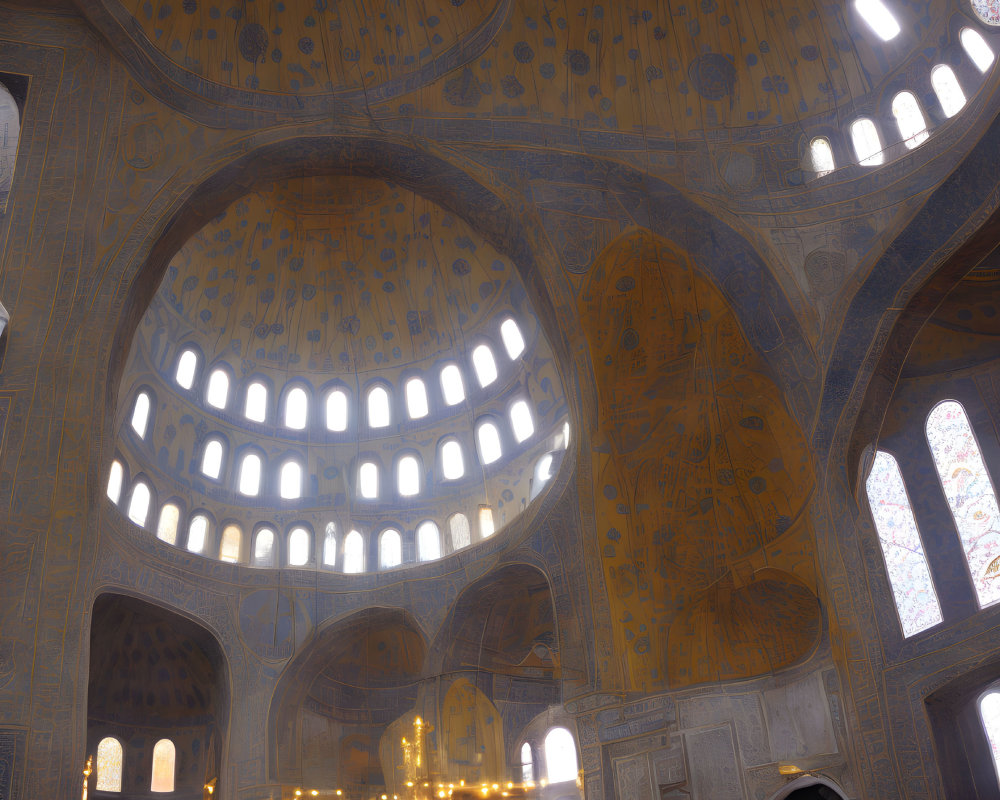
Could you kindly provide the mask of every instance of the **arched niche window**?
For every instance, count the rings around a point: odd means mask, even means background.
[[[310,533],[306,528],[299,526],[292,529],[289,534],[288,545],[288,563],[292,566],[302,566],[307,564],[310,559]]]
[[[551,729],[547,734],[544,741],[545,762],[548,782],[552,784],[576,780],[578,770],[575,744],[572,734],[565,728],[557,727]]]
[[[411,378],[405,384],[405,397],[408,416],[412,419],[417,419],[425,417],[429,412],[429,407],[425,383],[419,378]]]
[[[175,747],[170,739],[161,739],[154,745],[150,788],[151,792],[173,792],[175,780]]]
[[[442,368],[440,375],[440,380],[443,397],[446,405],[452,406],[462,402],[465,398],[465,392],[464,383],[461,372],[458,366],[454,364],[449,364]]]
[[[946,65],[937,65],[931,72],[931,84],[940,103],[942,110],[946,117],[954,117],[964,106],[967,99],[952,69]]]
[[[929,135],[926,128],[926,123],[915,96],[910,91],[902,91],[895,95],[891,108],[905,146],[911,149],[926,141]]]
[[[445,479],[452,480],[460,478],[465,474],[464,460],[461,446],[457,440],[453,439],[448,439],[442,443],[440,450],[440,456],[442,472]]]
[[[224,452],[224,448],[221,440],[214,438],[210,438],[205,444],[202,456],[201,467],[201,472],[207,477],[218,480],[221,473]]]
[[[124,477],[124,470],[122,464],[117,460],[113,461],[110,469],[106,493],[109,499],[116,505],[120,498]]]
[[[521,771],[521,782],[526,785],[534,782],[534,771],[532,751],[529,742],[523,743],[520,751]]]
[[[308,416],[308,396],[303,388],[297,386],[292,388],[287,394],[285,399],[284,420],[284,425],[288,428],[296,430],[302,430],[306,427]]]
[[[227,405],[228,401],[230,382],[228,373],[223,368],[216,368],[211,373],[209,377],[206,393],[206,402],[211,406],[218,409],[225,409]]]
[[[302,491],[302,467],[296,460],[288,460],[281,467],[279,478],[279,491],[281,499],[297,499],[301,497]]]
[[[876,166],[884,163],[884,155],[882,151],[882,145],[877,130],[873,121],[866,118],[861,118],[852,123],[850,127],[850,133],[853,147],[859,164],[863,166]]]
[[[895,18],[886,6],[881,0],[855,0],[855,7],[860,15],[873,31],[884,41],[889,41],[899,34],[901,29]]]
[[[492,507],[485,505],[480,505],[478,513],[480,534],[481,538],[486,538],[492,535],[495,531],[495,525]]]
[[[142,390],[136,397],[131,418],[131,426],[136,434],[144,440],[150,415],[150,395],[146,392]]]
[[[336,560],[336,528],[335,523],[331,522],[326,525],[322,557],[323,566],[334,567]]]
[[[334,389],[327,394],[326,403],[326,425],[329,430],[335,432],[342,432],[347,429],[348,421],[348,397],[346,392],[341,389]]]
[[[471,529],[468,519],[464,513],[455,513],[450,517],[448,521],[452,550],[457,550],[471,545]]]
[[[834,171],[836,167],[832,147],[828,139],[824,137],[815,137],[810,142],[809,149],[812,169],[818,176],[822,176]]]
[[[498,460],[502,454],[500,437],[498,427],[491,421],[482,421],[476,429],[476,435],[480,462],[484,465],[490,464]]]
[[[1000,512],[991,478],[986,469],[977,440],[962,405],[954,400],[946,400],[933,408],[926,419],[926,434],[929,447],[967,559],[980,606],[984,607],[1000,601]]]
[[[387,529],[381,534],[379,542],[379,560],[381,569],[389,569],[400,565],[402,561],[402,547],[401,538],[399,532],[393,529]]]
[[[535,468],[534,475],[536,483],[540,486],[545,484],[551,477],[552,455],[546,452],[538,461]]]
[[[244,455],[240,464],[238,490],[240,494],[250,497],[258,496],[260,492],[262,471],[262,459],[258,454],[250,452]]]
[[[357,530],[353,530],[348,533],[344,543],[344,555],[343,572],[348,573],[360,573],[364,571],[365,567],[364,541],[362,536]]]
[[[271,567],[275,566],[275,533],[273,529],[267,527],[263,527],[257,530],[254,544],[253,557],[254,566]]]
[[[151,492],[148,484],[143,481],[137,481],[133,486],[127,514],[130,520],[140,527],[145,526],[150,506],[151,498]]]
[[[230,563],[239,563],[242,546],[242,530],[237,524],[229,524],[224,529],[221,538],[219,554],[220,560]]]
[[[418,560],[423,561],[437,560],[441,555],[441,547],[440,532],[438,526],[432,521],[425,521],[418,526],[417,531],[417,546]]]
[[[168,544],[175,545],[176,543],[180,514],[180,509],[176,504],[168,503],[162,507],[159,518],[157,528],[157,537]]]
[[[984,695],[980,701],[979,706],[980,714],[994,760],[994,766],[1000,782],[1000,691],[994,690]]]
[[[388,391],[383,386],[375,386],[368,392],[367,399],[367,403],[368,423],[370,428],[381,428],[389,426],[391,421],[390,402]]]
[[[417,457],[413,455],[403,455],[397,463],[397,485],[399,494],[405,497],[409,497],[418,495],[420,491],[420,463]]]
[[[123,748],[120,742],[112,737],[105,737],[98,743],[96,758],[96,791],[121,792],[122,788],[123,760]]]
[[[247,419],[252,421],[261,423],[265,422],[267,415],[268,393],[267,387],[262,383],[258,381],[253,381],[247,387],[244,414]]]
[[[187,548],[190,552],[199,553],[204,552],[206,542],[209,528],[209,519],[203,514],[195,514],[189,523]]]
[[[515,438],[520,443],[531,437],[534,431],[534,425],[530,408],[525,400],[519,400],[512,405],[510,409],[510,416],[512,428]]]
[[[960,42],[968,55],[980,72],[986,73],[993,63],[995,55],[983,37],[973,29],[966,27],[960,31]]]
[[[497,366],[491,349],[486,344],[481,344],[474,349],[472,355],[473,366],[480,386],[484,388],[494,382],[498,376]]]
[[[377,499],[379,494],[379,475],[378,466],[373,462],[362,462],[359,467],[358,476],[358,490],[360,498],[369,499]]]
[[[889,453],[878,451],[866,482],[866,492],[879,539],[900,622],[904,636],[911,636],[941,622],[942,616],[920,536],[897,462]]]
[[[175,373],[175,379],[178,385],[183,389],[190,390],[193,386],[198,363],[198,357],[194,350],[186,349],[181,354],[178,360]]]
[[[4,210],[11,189],[20,131],[20,112],[16,99],[4,84],[0,82],[0,211]]]
[[[500,330],[503,343],[506,351],[510,359],[513,360],[520,356],[525,350],[525,341],[518,325],[512,318],[507,318],[502,322]]]

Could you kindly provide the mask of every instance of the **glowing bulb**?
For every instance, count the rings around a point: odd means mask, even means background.
[[[319,794],[318,790],[314,790],[316,789],[310,791],[312,796],[316,796]]]

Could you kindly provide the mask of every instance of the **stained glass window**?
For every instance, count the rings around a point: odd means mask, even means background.
[[[224,530],[222,535],[220,547],[220,560],[231,563],[236,563],[239,561],[242,542],[242,532],[239,526],[235,525],[228,525]]]
[[[119,741],[111,737],[106,737],[99,742],[97,750],[96,771],[96,784],[95,789],[99,791],[120,792],[122,788],[123,756],[123,748]]]
[[[471,545],[471,530],[468,518],[463,513],[456,513],[449,518],[449,526],[451,538],[452,549],[456,550]]]
[[[995,26],[1000,25],[1000,0],[971,0],[972,7],[981,20],[987,24]]]
[[[985,607],[1000,600],[1000,515],[993,485],[982,458],[981,452],[963,406],[958,402],[950,400],[938,404],[928,415],[926,429],[928,443],[967,558],[980,606]]]
[[[550,730],[546,736],[544,742],[545,760],[548,780],[549,784],[576,780],[578,771],[575,744],[571,733],[565,728],[558,727]]]
[[[941,622],[942,616],[920,537],[897,462],[892,455],[879,450],[876,455],[872,469],[866,482],[866,491],[877,531],[904,636],[910,636]]]
[[[153,751],[152,772],[150,791],[155,792],[174,792],[175,752],[174,744],[168,739],[161,739],[156,744]]]
[[[998,778],[1000,781],[1000,691],[992,691],[983,697],[980,703],[980,712],[989,742]]]

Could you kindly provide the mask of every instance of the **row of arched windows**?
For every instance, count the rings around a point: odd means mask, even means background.
[[[926,440],[968,564],[971,579],[981,608],[1000,602],[1000,511],[993,483],[974,432],[963,406],[955,400],[946,400],[936,405],[927,416],[925,427]],[[890,453],[879,450],[866,481],[866,491],[883,553],[904,636],[911,636],[941,622],[943,617],[920,534],[897,461]]]
[[[554,784],[578,780],[578,763],[575,742],[569,730],[563,727],[554,727],[549,730],[544,739],[543,750],[545,770],[545,780],[550,784]],[[535,759],[531,744],[525,740],[520,749],[521,784],[529,785],[542,778],[540,775],[536,776]]]
[[[394,419],[391,386],[378,382],[367,390],[364,403],[365,421],[369,429],[387,428]],[[311,403],[309,394],[304,386],[294,385],[285,391],[281,406],[281,425],[290,430],[305,430],[309,424]],[[346,431],[351,423],[351,392],[345,385],[331,388],[325,395],[325,427],[329,431],[337,433]],[[441,367],[438,374],[439,394],[433,401],[443,407],[457,406],[467,398],[466,380],[459,365],[452,362]],[[403,391],[405,416],[412,421],[427,417],[432,408],[432,392],[423,378],[414,376],[405,381]],[[209,375],[205,387],[205,403],[212,408],[225,411],[230,407],[232,378],[228,368],[216,366]],[[246,387],[242,412],[246,419],[259,423],[268,422],[269,390],[263,380],[252,380]],[[474,347],[471,353],[472,368],[480,388],[485,389],[498,379],[499,371],[492,347],[485,342]],[[200,357],[194,349],[186,348],[180,354],[175,365],[174,380],[182,389],[193,390],[196,381]],[[516,321],[508,317],[500,324],[500,335],[509,360],[515,361],[525,350],[525,341]],[[142,406],[137,402],[132,419],[132,427],[140,437],[144,438],[149,416],[149,402],[147,396]]]
[[[114,737],[106,737],[98,743],[96,762],[96,778],[95,787],[96,791],[121,792],[125,758],[122,744]],[[150,792],[174,792],[176,749],[171,739],[161,739],[155,745],[153,751],[150,785]]]

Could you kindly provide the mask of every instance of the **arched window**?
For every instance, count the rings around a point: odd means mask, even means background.
[[[284,423],[287,428],[298,430],[302,430],[306,427],[308,415],[308,397],[304,389],[300,387],[294,387],[288,393],[285,400],[285,404]]]
[[[472,355],[473,364],[480,386],[484,388],[494,382],[498,376],[497,366],[491,349],[486,344],[481,344],[474,349]]]
[[[334,389],[328,393],[326,401],[326,420],[327,428],[331,431],[338,432],[342,432],[346,430],[348,421],[348,398],[345,391],[338,389]]]
[[[262,470],[262,461],[260,456],[255,453],[246,453],[243,458],[240,467],[238,491],[244,496],[253,497],[259,495],[260,489]]]
[[[408,497],[417,495],[420,491],[420,465],[418,459],[412,455],[405,455],[398,460],[397,467],[397,481],[398,491],[400,495]]]
[[[388,392],[384,387],[376,386],[369,391],[367,397],[368,421],[369,427],[374,428],[381,428],[389,426],[391,420],[390,407],[390,400]]]
[[[502,455],[499,431],[496,425],[490,421],[484,421],[478,427],[476,432],[479,455],[480,462],[484,465],[492,463],[498,460]]]
[[[123,749],[121,743],[113,737],[105,737],[98,743],[96,758],[96,791],[118,792],[122,791],[123,755]]]
[[[884,163],[884,155],[882,151],[882,145],[876,128],[871,119],[861,118],[852,123],[850,130],[852,142],[859,164],[863,166],[876,166]]]
[[[219,556],[220,560],[230,563],[238,563],[240,559],[240,555],[242,546],[242,531],[238,525],[230,524],[224,528],[221,539]]]
[[[437,560],[441,555],[441,549],[440,532],[437,525],[431,521],[425,521],[417,528],[417,540],[418,560],[423,561]]]
[[[15,98],[1,82],[0,85],[0,211],[4,210],[12,186],[12,182],[20,131],[20,112]]]
[[[128,516],[130,520],[141,527],[145,525],[148,515],[151,498],[151,493],[148,485],[142,481],[138,481],[133,486],[128,509]]]
[[[168,544],[175,545],[179,523],[180,511],[177,505],[169,503],[163,506],[160,513],[157,529],[157,537]]]
[[[107,487],[107,497],[116,505],[120,498],[124,474],[122,464],[116,460],[111,465]]]
[[[993,756],[995,769],[1000,781],[1000,691],[992,691],[983,696],[980,702],[980,713]]]
[[[534,475],[535,481],[540,485],[544,485],[551,477],[552,455],[547,453],[540,458],[536,464]]]
[[[247,388],[245,408],[244,413],[246,418],[252,421],[263,423],[266,419],[267,413],[268,391],[265,385],[260,382],[256,381],[249,384]]]
[[[482,504],[479,508],[479,525],[481,538],[486,538],[492,535],[495,531],[495,526],[492,508]]]
[[[881,0],[855,0],[855,7],[865,21],[879,36],[883,41],[889,41],[900,33],[900,26],[890,11]]]
[[[878,535],[903,634],[908,637],[941,622],[942,616],[919,533],[897,463],[893,456],[883,451],[878,451],[866,483],[866,492]]]
[[[373,462],[364,462],[359,466],[358,479],[358,488],[360,497],[367,499],[377,499],[379,492],[379,481],[378,466]]]
[[[461,372],[456,364],[448,364],[441,370],[440,379],[442,391],[445,403],[449,406],[455,405],[462,402],[465,398],[465,390]]]
[[[296,499],[301,497],[302,489],[302,469],[300,464],[294,460],[288,460],[282,466],[280,471],[279,486],[279,492],[282,499]]]
[[[572,734],[565,728],[557,727],[550,730],[547,734],[544,741],[545,760],[548,780],[550,784],[576,780],[578,770],[575,744]]]
[[[308,530],[303,527],[295,527],[289,532],[288,547],[288,563],[292,566],[301,566],[309,563],[310,547],[310,535]]]
[[[322,558],[324,566],[332,567],[335,566],[336,556],[336,528],[334,522],[326,524]]]
[[[994,53],[985,40],[977,31],[966,27],[961,30],[960,35],[961,44],[979,71],[985,73],[991,66],[995,57]]]
[[[531,784],[534,780],[533,758],[530,743],[526,742],[522,744],[520,753],[521,767],[521,780],[523,784]]]
[[[501,325],[501,337],[509,357],[512,360],[516,359],[525,349],[525,342],[518,325],[514,319],[506,318]]]
[[[510,416],[513,432],[516,439],[519,443],[524,441],[530,437],[534,431],[534,425],[530,409],[526,400],[519,400],[512,405],[510,411]]]
[[[469,546],[471,543],[471,531],[468,519],[463,513],[455,513],[449,519],[449,529],[452,549],[455,550]]]
[[[980,606],[985,607],[1000,600],[1000,515],[993,485],[984,463],[979,446],[964,409],[960,403],[950,400],[940,403],[929,413],[926,424],[927,441],[968,562]]]
[[[192,388],[198,363],[198,359],[197,354],[192,350],[188,349],[183,351],[177,363],[175,375],[175,379],[178,385],[187,390]]]
[[[147,428],[150,412],[150,398],[147,392],[140,392],[136,397],[131,420],[131,425],[136,434],[140,437],[144,439]]]
[[[209,405],[219,409],[225,409],[228,402],[228,398],[230,381],[227,372],[220,368],[216,368],[210,375],[206,395],[206,400]]]
[[[401,540],[399,532],[393,529],[387,529],[381,534],[379,544],[379,552],[380,568],[387,569],[398,566],[402,563]]]
[[[209,525],[209,520],[205,515],[197,514],[191,520],[189,524],[187,549],[192,552],[197,553],[203,553],[207,537]]]
[[[938,65],[931,72],[931,83],[944,113],[949,118],[954,116],[964,107],[966,100],[964,93],[952,69],[946,65]]]
[[[253,556],[253,562],[256,566],[271,567],[275,566],[275,533],[272,529],[264,527],[259,529],[256,535]]]
[[[213,479],[218,479],[221,473],[223,457],[223,443],[218,439],[212,438],[207,441],[204,447],[201,466],[201,470],[204,475]]]
[[[365,565],[364,542],[362,535],[357,530],[351,530],[345,539],[344,546],[344,558],[343,571],[346,573],[360,573],[364,571]]]
[[[454,480],[462,477],[465,471],[464,466],[464,460],[461,446],[457,440],[453,439],[449,439],[444,442],[441,447],[440,453],[442,472],[445,479]]]
[[[988,25],[995,26],[1000,25],[1000,7],[992,0],[971,0],[970,4],[977,15],[982,21]]]
[[[810,153],[812,169],[820,176],[828,174],[836,168],[835,162],[831,145],[828,139],[824,137],[814,137],[810,143]]]
[[[161,739],[156,744],[153,751],[152,772],[150,787],[151,792],[174,792],[175,754],[175,747],[170,739]]]
[[[892,112],[897,124],[901,136],[906,147],[911,149],[924,142],[928,137],[925,120],[915,96],[910,91],[902,91],[895,95],[892,104]]]
[[[410,378],[405,385],[405,395],[408,415],[412,419],[418,419],[426,416],[429,412],[429,407],[426,389],[424,382],[419,378]]]

